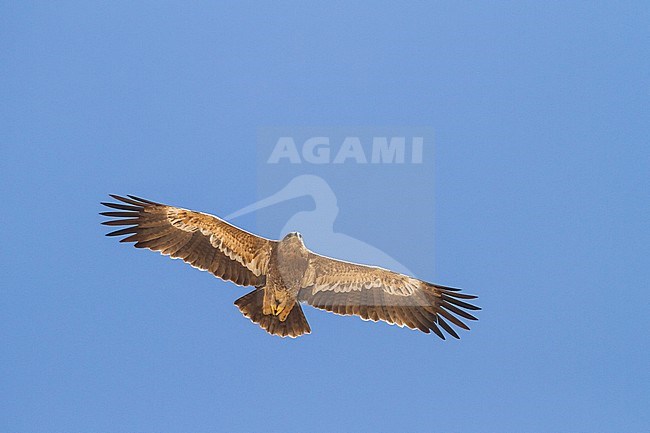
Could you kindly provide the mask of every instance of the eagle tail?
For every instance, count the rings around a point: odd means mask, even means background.
[[[281,337],[288,336],[294,338],[304,334],[309,334],[311,330],[298,301],[294,306],[284,322],[280,321],[278,316],[263,314],[263,307],[264,289],[257,289],[236,300],[235,304],[245,316],[272,335],[277,335]]]

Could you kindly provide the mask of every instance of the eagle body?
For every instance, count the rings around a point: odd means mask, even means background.
[[[308,251],[304,245],[301,235],[297,233],[290,233],[275,246],[271,254],[268,272],[266,278],[266,283],[263,289],[265,293],[263,307],[264,314],[273,314],[279,316],[279,320],[283,322],[298,300],[298,296],[309,262]]]
[[[309,252],[302,241],[302,236],[295,232],[287,235],[280,241],[273,245],[269,258],[268,268],[263,286],[234,302],[243,314],[268,332],[274,335],[295,337],[312,332],[297,298],[309,266]]]
[[[146,248],[174,258],[179,258],[199,269],[207,271],[219,278],[243,286],[253,286],[254,290],[236,300],[235,304],[245,316],[272,335],[295,337],[312,332],[302,310],[301,302],[339,315],[356,315],[365,320],[382,321],[428,333],[433,332],[445,340],[443,331],[456,338],[460,338],[448,322],[460,328],[470,329],[461,319],[476,320],[468,311],[481,309],[465,301],[477,296],[460,293],[459,289],[434,284],[382,268],[353,263],[322,256],[311,251],[306,247],[300,234],[295,232],[289,234],[279,241],[263,238],[236,227],[213,215],[170,206],[136,197],[111,195],[118,203],[101,203],[115,211],[101,212],[110,219],[102,223],[111,226],[127,226],[106,235],[111,236],[129,235],[120,242],[134,242],[135,248]]]

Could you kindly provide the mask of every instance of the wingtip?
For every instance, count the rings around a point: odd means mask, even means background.
[[[124,202],[125,198],[122,196],[115,194],[108,194],[110,197],[116,200]]]
[[[130,199],[138,201],[142,203],[158,206],[159,206],[163,205],[160,203],[145,199],[138,196],[132,195],[127,195]]]

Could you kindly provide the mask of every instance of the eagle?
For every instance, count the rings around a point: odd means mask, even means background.
[[[438,285],[378,267],[353,263],[320,255],[306,248],[301,233],[293,232],[278,241],[258,236],[235,226],[220,218],[209,214],[166,205],[130,195],[122,196],[109,194],[116,202],[102,202],[101,204],[114,210],[99,213],[109,219],[101,223],[108,226],[127,226],[111,232],[106,236],[125,236],[119,242],[132,242],[136,248],[146,248],[174,258],[181,259],[194,267],[241,286],[253,286],[254,290],[236,300],[235,304],[243,315],[272,335],[294,338],[312,332],[300,304],[304,303],[340,315],[355,315],[370,321],[382,321],[428,333],[432,332],[444,340],[445,332],[456,339],[460,337],[450,324],[466,330],[470,328],[460,319],[477,320],[469,311],[481,309],[467,302],[477,296],[462,293],[456,288]]]

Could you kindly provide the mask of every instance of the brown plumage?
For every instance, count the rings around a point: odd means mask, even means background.
[[[459,289],[437,285],[381,268],[345,262],[316,254],[306,248],[299,233],[290,233],[279,241],[263,238],[240,229],[215,216],[162,204],[132,196],[110,195],[120,203],[101,203],[117,211],[101,212],[102,215],[113,218],[102,223],[111,226],[128,226],[107,234],[111,236],[128,235],[119,242],[134,242],[136,248],[147,248],[182,260],[199,269],[208,271],[221,279],[243,286],[254,286],[255,290],[236,300],[235,304],[245,316],[273,335],[295,337],[311,332],[299,302],[342,315],[356,315],[366,320],[383,321],[428,333],[432,331],[445,340],[443,331],[456,338],[460,338],[450,323],[469,331],[469,327],[460,319],[477,320],[468,310],[481,309],[464,301],[476,298],[476,296],[459,293]]]

